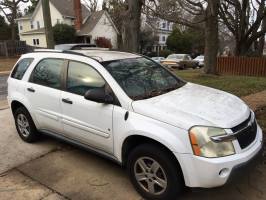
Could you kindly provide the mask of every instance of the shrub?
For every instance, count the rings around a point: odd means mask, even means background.
[[[76,31],[74,27],[66,24],[56,24],[53,28],[54,39],[56,44],[60,44],[71,43],[75,42],[76,38]]]
[[[112,47],[111,40],[104,37],[99,37],[95,39],[95,44],[98,46],[96,47],[107,48],[111,49]]]

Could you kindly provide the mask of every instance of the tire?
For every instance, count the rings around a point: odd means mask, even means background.
[[[148,200],[176,200],[184,188],[184,184],[182,172],[180,168],[170,155],[168,151],[161,147],[156,145],[150,144],[144,144],[137,147],[130,152],[128,159],[127,166],[127,170],[131,181],[136,190],[141,194],[141,196]],[[139,174],[140,181],[138,181],[136,175]],[[156,169],[156,173],[152,172],[152,168]],[[144,169],[150,173],[143,173]],[[148,188],[148,185],[151,185],[151,189]],[[156,180],[160,185],[156,184]],[[154,191],[152,193],[152,187]]]
[[[32,143],[35,142],[39,138],[39,134],[31,117],[29,113],[25,107],[20,107],[15,110],[14,115],[16,128],[19,135],[22,140],[28,143]]]

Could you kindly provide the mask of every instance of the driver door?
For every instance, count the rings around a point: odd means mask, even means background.
[[[112,117],[113,113],[114,105],[99,103],[84,99],[84,96],[87,91],[91,89],[100,88],[104,87],[106,83],[102,76],[92,67],[87,64],[76,61],[69,61],[67,76],[66,81],[66,89],[62,93],[62,99],[61,103],[62,105],[63,119],[62,119],[64,131],[65,136],[75,140],[106,152],[112,154],[113,152],[113,140],[112,133],[113,129],[112,124]]]

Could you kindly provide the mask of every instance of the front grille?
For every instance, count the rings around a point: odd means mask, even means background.
[[[237,126],[233,128],[232,129],[233,133],[237,133],[236,136],[237,139],[241,148],[244,149],[250,145],[255,139],[257,134],[257,124],[255,118],[251,117],[251,115],[250,114],[249,118],[242,123]]]

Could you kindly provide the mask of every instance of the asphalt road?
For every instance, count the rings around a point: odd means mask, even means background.
[[[6,99],[7,93],[7,80],[8,76],[6,75],[0,75],[0,100],[2,100]]]

